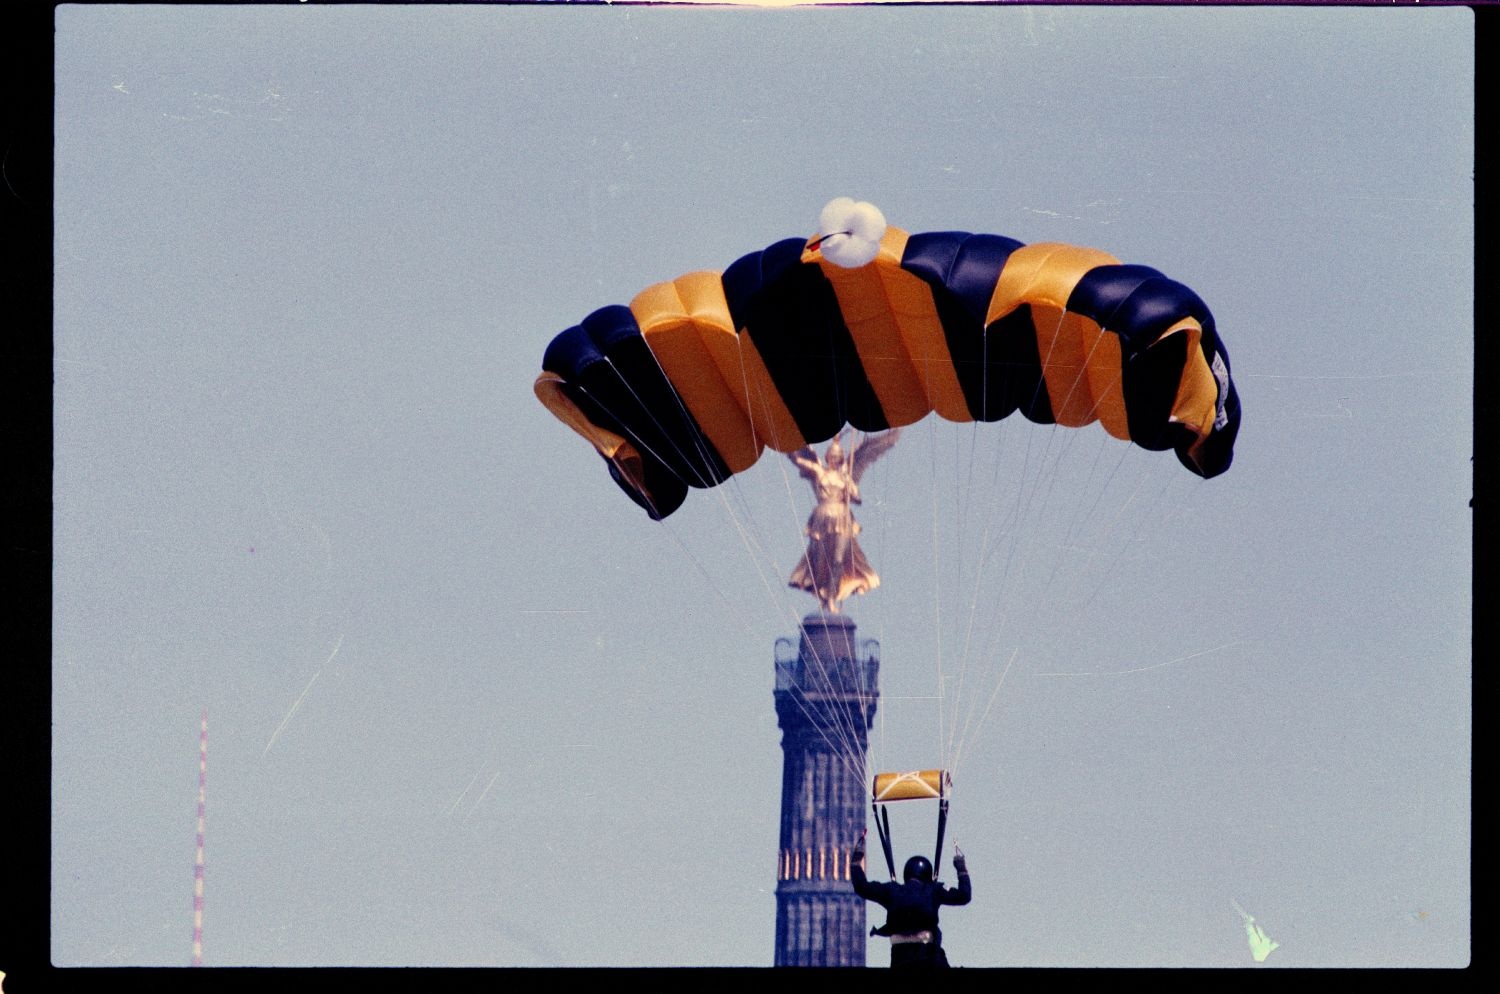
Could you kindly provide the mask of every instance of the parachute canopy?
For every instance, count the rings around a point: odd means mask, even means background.
[[[1110,435],[1156,451],[1173,450],[1186,468],[1208,479],[1228,469],[1241,414],[1228,359],[1207,306],[1192,290],[1143,265],[1125,265],[1102,251],[1054,243],[1025,244],[1003,236],[960,232],[906,233],[850,201],[836,212],[837,200],[825,208],[822,225],[846,217],[846,230],[783,240],[738,259],[723,272],[699,271],[645,288],[628,305],[603,306],[552,339],[533,389],[544,405],[593,445],[624,492],[658,520],[680,507],[690,487],[710,488],[753,465],[767,447],[786,454],[830,438],[847,425],[866,433],[904,426],[934,413],[953,422],[994,422],[1018,411],[1031,422],[1077,427],[1098,421]]]

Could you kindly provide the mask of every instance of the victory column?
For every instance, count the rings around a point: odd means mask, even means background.
[[[875,588],[880,580],[859,547],[851,505],[860,503],[859,480],[865,470],[896,442],[897,430],[867,437],[846,454],[836,436],[821,461],[810,447],[789,456],[812,486],[817,502],[806,527],[808,546],[788,584],[814,594],[821,609],[803,618],[798,639],[777,639],[775,702],[784,756],[778,871],[775,966],[865,966],[867,938],[865,901],[852,891],[849,850],[865,827],[865,755],[878,697],[879,646],[873,639],[856,640],[854,622],[840,612],[843,599]]]

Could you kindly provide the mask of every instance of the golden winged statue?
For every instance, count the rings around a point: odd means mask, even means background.
[[[810,446],[788,455],[803,477],[810,481],[817,502],[806,527],[807,549],[790,578],[789,586],[813,593],[825,613],[840,614],[840,603],[854,594],[868,592],[879,585],[879,578],[861,550],[856,537],[861,528],[852,515],[852,505],[861,503],[858,483],[868,467],[893,446],[899,435],[899,428],[865,437],[845,453],[840,441],[841,432],[833,438],[821,461]]]

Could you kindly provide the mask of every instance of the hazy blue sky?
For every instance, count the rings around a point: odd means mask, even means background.
[[[1253,966],[1236,901],[1281,945],[1263,966],[1461,966],[1469,960],[1474,15],[1466,9],[919,8],[798,10],[321,6],[61,6],[56,13],[55,492],[51,959],[58,965],[180,965],[189,961],[199,713],[210,716],[205,965],[770,965],[781,754],[772,702],[773,646],[814,603],[786,586],[811,498],[780,456],[655,524],[617,491],[593,451],[535,402],[530,385],[553,334],[650,284],[814,231],[821,206],[840,194],[871,201],[907,231],[958,229],[1094,246],[1187,283],[1210,304],[1229,352],[1246,413],[1233,469],[1211,482],[1091,429],[920,424],[868,475],[860,521],[883,586],[847,607],[863,635],[881,640],[883,699],[871,746],[876,768],[957,765],[951,834],[970,857],[976,900],[943,918],[950,959],[965,966]],[[931,844],[926,812],[899,823],[897,846]]]

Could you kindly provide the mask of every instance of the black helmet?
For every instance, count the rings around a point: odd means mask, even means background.
[[[903,875],[904,881],[909,882],[915,879],[925,882],[931,882],[933,877],[932,864],[925,857],[918,855],[910,857],[904,866]]]

